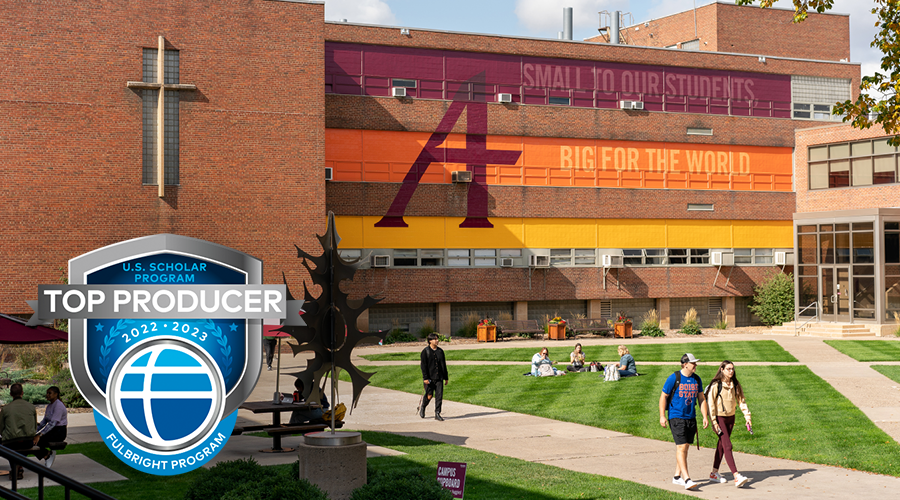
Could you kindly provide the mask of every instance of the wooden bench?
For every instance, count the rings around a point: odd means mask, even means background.
[[[543,339],[544,329],[537,320],[499,320],[495,322],[500,331],[499,336],[509,336],[515,334],[539,334]]]
[[[609,327],[607,318],[583,318],[581,319],[572,319],[567,322],[568,326],[573,332],[576,335],[580,333],[601,333],[605,334],[614,332],[613,328]]]

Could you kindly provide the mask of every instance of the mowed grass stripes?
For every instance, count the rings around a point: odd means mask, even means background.
[[[804,366],[741,366],[737,363],[737,373],[747,394],[748,403],[753,414],[754,436],[747,433],[740,415],[733,438],[735,450],[754,454],[843,467],[900,476],[900,446],[842,395]],[[446,399],[598,427],[664,441],[672,441],[671,432],[658,426],[658,401],[665,379],[679,366],[638,366],[644,376],[604,383],[596,373],[571,374],[559,377],[536,378],[523,376],[521,366],[450,366],[450,383],[444,391]],[[421,392],[421,373],[417,365],[364,367],[366,372],[377,371],[370,381],[375,385],[416,394]],[[706,384],[714,375],[716,367],[702,366],[697,371]],[[701,434],[701,445],[712,447],[717,439],[710,429]]]
[[[900,361],[900,341],[884,340],[824,340],[825,343],[844,354],[858,361],[864,362],[877,361]]]
[[[776,341],[768,340],[746,341],[661,344],[630,344],[624,340],[640,369],[640,361],[669,362],[678,363],[684,352],[690,352],[703,361],[720,361],[726,359],[736,362],[797,362],[796,358],[782,348]],[[513,361],[530,362],[532,356],[540,349],[535,347],[521,348],[505,348],[444,350],[447,361]],[[588,361],[617,361],[619,358],[616,345],[588,346],[583,348]],[[549,349],[551,359],[567,363],[576,341],[568,340],[564,342],[548,341],[543,344]],[[363,355],[362,358],[372,361],[419,361],[421,351]]]

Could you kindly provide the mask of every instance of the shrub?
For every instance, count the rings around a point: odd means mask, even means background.
[[[684,318],[681,325],[680,334],[698,335],[702,334],[701,327],[697,318],[697,312],[695,308],[690,308],[685,314]]]
[[[444,336],[443,334],[437,333],[438,340],[441,342],[451,342],[452,340],[450,336]]]
[[[304,478],[299,480],[297,476],[290,476],[286,473],[271,475],[258,482],[246,483],[240,485],[221,496],[221,500],[329,500],[327,494]]]
[[[32,403],[33,404],[46,404],[50,402],[45,397],[47,389],[51,385],[47,384],[40,385],[30,384],[23,384],[23,399]],[[0,390],[0,400],[5,404],[11,402],[12,398],[9,393],[9,388]]]
[[[33,345],[19,347],[16,352],[16,362],[18,366],[24,370],[28,370],[37,366],[41,358],[41,354],[38,347]]]
[[[443,489],[432,474],[425,475],[418,469],[410,469],[387,472],[378,472],[369,475],[367,484],[353,491],[349,500],[452,500],[452,494],[447,490]]]
[[[463,317],[463,326],[457,330],[456,335],[463,337],[475,337],[477,334],[477,327],[482,317],[476,312],[470,312]]]
[[[434,319],[429,317],[424,320],[422,326],[419,331],[419,335],[424,338],[430,334],[435,332],[435,323]]]
[[[728,324],[726,311],[721,308],[714,323],[714,328],[720,330],[724,330],[728,328]]]
[[[665,334],[658,324],[660,324],[658,312],[656,309],[652,309],[646,312],[642,317],[640,327],[641,336],[658,337],[663,337]]]
[[[40,358],[40,364],[43,365],[46,375],[52,377],[58,374],[63,368],[68,359],[68,342],[52,342],[45,344],[39,352]]]
[[[245,483],[259,483],[269,474],[252,458],[221,462],[200,475],[195,480],[189,487],[184,497],[185,500],[211,500],[218,499]]]
[[[792,274],[779,272],[772,275],[754,289],[755,293],[753,300],[754,304],[749,306],[752,313],[759,317],[764,325],[780,325],[788,321],[792,321],[794,317],[794,286]]]
[[[66,407],[75,408],[84,408],[90,406],[79,392],[73,380],[69,369],[65,368],[60,371],[50,381],[50,385],[54,385],[60,387],[60,399]]]
[[[398,329],[396,329],[391,331],[385,340],[383,344],[392,344],[396,342],[415,342],[419,340],[418,338],[405,331]]]

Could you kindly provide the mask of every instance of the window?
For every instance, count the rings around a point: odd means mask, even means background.
[[[753,249],[734,249],[734,264],[750,264],[753,262],[752,258]]]
[[[643,265],[643,249],[623,249],[623,263],[626,265]]]
[[[688,211],[714,211],[714,204],[694,204],[690,203],[686,206]]]
[[[572,249],[551,249],[550,254],[550,262],[551,266],[567,266],[571,265],[572,261]]]
[[[688,249],[668,249],[668,261],[670,265],[682,265],[688,263]]]
[[[832,105],[836,102],[844,101],[851,98],[851,84],[849,79],[803,76],[795,76],[791,78],[792,99],[793,104],[792,118],[797,119],[831,121],[840,121],[843,117],[839,115],[832,115]]]
[[[645,256],[645,263],[648,265],[666,265],[666,253],[665,249],[644,249]]]
[[[141,90],[142,100],[143,130],[142,183],[154,185],[158,184],[157,173],[157,111],[159,90]],[[165,107],[164,155],[165,175],[164,184],[175,185],[179,183],[179,91],[164,91]],[[164,84],[179,84],[179,52],[175,50],[165,50],[165,61]],[[157,82],[157,49],[143,48],[143,82]]]
[[[455,267],[466,267],[470,265],[470,250],[466,249],[451,249],[447,251],[448,260],[448,266]]]
[[[357,259],[361,257],[362,251],[358,249],[342,249],[338,251],[340,256],[345,260],[352,260]]]
[[[443,261],[443,250],[437,249],[431,249],[429,250],[420,250],[420,265],[423,267],[437,266],[441,266]]]
[[[549,97],[549,104],[554,105],[570,105],[570,98],[568,97]]]
[[[474,266],[495,266],[497,262],[496,261],[496,250],[492,249],[475,249],[474,252],[475,259],[474,260]]]
[[[690,264],[709,264],[709,249],[690,249]]]
[[[416,80],[412,79],[406,79],[392,78],[392,87],[416,88]]]
[[[393,251],[393,266],[398,267],[411,267],[417,266],[417,251],[414,249],[398,249]]]
[[[714,131],[710,128],[697,128],[687,127],[687,135],[693,135],[712,136]]]
[[[897,170],[897,149],[888,145],[886,138],[871,140],[866,140],[812,147],[808,148],[809,170],[809,190],[815,190],[832,188],[866,186],[894,183],[898,181]]]
[[[699,38],[694,40],[686,41],[681,43],[681,50],[700,50],[700,42]]]
[[[594,266],[597,262],[595,249],[574,249],[574,265],[579,266]]]

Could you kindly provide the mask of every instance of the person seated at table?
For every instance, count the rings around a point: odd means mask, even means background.
[[[56,457],[56,450],[48,450],[48,444],[52,442],[64,442],[67,436],[67,409],[60,399],[60,389],[56,386],[50,386],[46,392],[46,399],[51,402],[46,406],[44,417],[38,425],[36,433],[33,440],[34,444],[41,450],[35,454],[37,460],[44,459],[46,467],[51,467]]]
[[[585,364],[585,355],[582,349],[582,345],[579,343],[577,343],[574,350],[570,355],[570,365],[567,366],[567,371],[574,372],[582,372],[586,371]]]
[[[22,398],[24,392],[21,384],[15,383],[10,386],[9,392],[13,400],[2,408],[0,412],[0,434],[3,446],[16,451],[23,451],[32,448],[37,423],[35,406]],[[20,464],[16,470],[10,460],[10,479],[15,472],[17,479],[23,479],[24,469]]]
[[[626,377],[637,376],[636,365],[633,357],[626,346],[620,345],[618,348],[618,353],[621,357],[620,361],[614,365],[618,368],[620,377]]]
[[[304,410],[296,410],[292,411],[288,425],[297,425],[307,423],[315,424],[316,423],[324,423],[323,416],[324,411],[328,409],[329,405],[326,395],[322,391],[320,404],[323,408],[312,408]],[[297,378],[294,383],[296,391],[294,401],[297,402],[303,401],[304,385],[303,381]]]
[[[532,365],[531,376],[546,376],[565,375],[566,372],[558,370],[552,367],[553,361],[549,359],[549,351],[545,346],[540,352],[535,354],[532,359]]]

